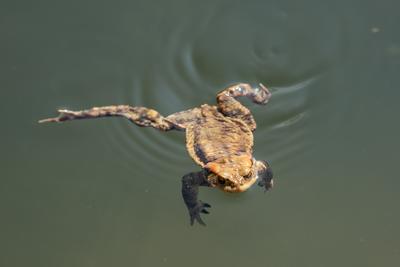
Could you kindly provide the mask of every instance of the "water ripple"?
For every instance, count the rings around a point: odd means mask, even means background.
[[[307,29],[298,28],[295,21],[299,19],[308,19],[302,15],[273,4],[270,8],[253,5],[227,4],[221,2],[218,7],[204,15],[177,25],[160,48],[163,52],[155,64],[146,67],[140,74],[136,74],[120,99],[121,103],[150,107],[155,109],[165,116],[172,113],[198,106],[203,103],[215,104],[215,94],[224,87],[235,82],[266,83],[271,89],[274,95],[267,107],[250,106],[258,123],[257,136],[266,141],[257,143],[259,151],[267,151],[276,158],[282,159],[305,148],[307,144],[303,141],[307,131],[304,123],[312,109],[309,105],[309,97],[315,81],[335,62],[336,50],[341,49],[340,23],[307,24]],[[164,172],[186,162],[188,155],[185,151],[184,136],[172,133],[161,133],[157,131],[132,127],[127,123],[117,122],[113,124],[117,135],[113,140],[129,162],[138,161],[158,168],[148,167],[149,172]],[[325,19],[335,20],[334,16]]]

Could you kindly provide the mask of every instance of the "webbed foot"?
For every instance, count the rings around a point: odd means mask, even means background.
[[[263,105],[267,104],[272,95],[270,91],[261,83],[259,83],[259,87],[253,89],[252,98],[253,102],[259,104]]]
[[[261,187],[264,187],[264,192],[265,192],[273,188],[273,181],[272,179],[268,182],[264,180],[260,180],[257,185]]]
[[[56,122],[62,122],[67,120],[78,119],[76,118],[80,115],[78,114],[80,113],[64,109],[58,109],[59,115],[60,116],[51,118],[39,120],[39,123]]]
[[[200,215],[200,213],[209,214],[209,211],[205,209],[207,208],[211,208],[211,205],[207,203],[201,202],[203,201],[198,201],[198,202],[195,206],[191,207],[188,207],[189,212],[190,216],[190,224],[193,225],[195,220],[200,224],[204,226],[206,226]]]
[[[271,168],[267,161],[257,161],[257,168],[259,180],[258,185],[259,186],[264,188],[264,192],[265,192],[272,188],[274,183],[273,182],[273,173]]]

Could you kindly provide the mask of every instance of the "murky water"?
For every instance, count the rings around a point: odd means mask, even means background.
[[[400,266],[400,180],[396,169],[399,147],[399,100],[398,75],[400,64],[399,4],[395,1],[301,1],[173,1],[17,1],[2,1],[0,11],[0,86],[2,123],[0,185],[0,266],[314,266]],[[163,133],[153,129],[137,127],[122,119],[78,121],[59,125],[38,125],[36,120],[54,115],[57,108],[81,109],[96,105],[127,104],[153,107],[165,115],[206,103],[215,103],[215,93],[227,85],[239,81],[265,84],[274,92],[270,104],[260,107],[244,101],[251,108],[258,123],[255,139],[255,157],[269,160],[275,172],[275,188],[266,194],[256,187],[243,194],[229,195],[216,190],[201,189],[200,198],[212,204],[211,214],[205,217],[208,227],[190,226],[187,212],[180,195],[180,178],[186,173],[199,170],[189,157],[184,146],[184,135],[180,132]]]

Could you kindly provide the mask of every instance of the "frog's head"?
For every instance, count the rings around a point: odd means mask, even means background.
[[[258,161],[253,158],[241,156],[239,157],[226,159],[222,161],[208,162],[205,167],[210,173],[208,179],[212,186],[217,187],[222,190],[228,192],[241,192],[245,191],[255,183],[257,179],[260,179],[258,185],[263,187],[267,190],[273,187],[272,171],[269,165],[266,161]]]
[[[220,160],[207,163],[205,167],[210,173],[208,176],[208,180],[209,180],[212,186],[217,187],[222,190],[228,192],[242,192],[248,189],[252,185],[253,185],[257,178],[257,176],[254,171],[254,162],[252,158],[247,156],[234,156],[224,159],[220,159]]]

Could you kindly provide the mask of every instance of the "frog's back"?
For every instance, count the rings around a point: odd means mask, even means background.
[[[253,142],[253,136],[249,127],[242,121],[234,118],[226,117],[218,111],[216,107],[207,105],[201,105],[201,114],[197,118],[186,130],[186,143],[187,149],[190,155],[196,163],[203,167],[209,162],[228,163],[229,159],[233,157],[242,157],[251,158]]]

